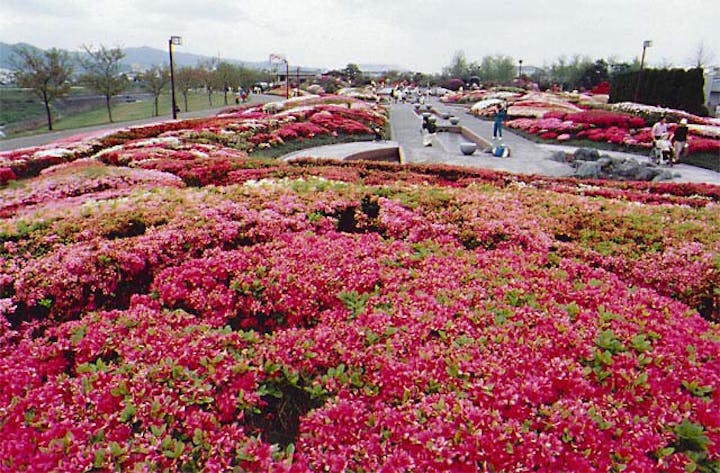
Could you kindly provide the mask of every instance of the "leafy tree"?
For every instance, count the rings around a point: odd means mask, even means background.
[[[509,82],[515,77],[516,73],[515,63],[512,57],[500,55],[491,56],[487,55],[482,58],[480,64],[472,63],[470,70],[473,76],[477,76],[481,81],[488,82]]]
[[[349,63],[342,71],[346,79],[353,84],[355,84],[362,79],[362,72],[357,64]]]
[[[451,64],[447,67],[443,69],[443,73],[448,76],[452,78],[459,78],[463,79],[463,80],[471,75],[469,67],[464,51],[458,49],[454,55]]]
[[[195,68],[184,66],[179,69],[175,74],[175,84],[177,88],[182,95],[184,100],[184,111],[188,113],[188,94],[190,89],[203,85],[202,72],[201,68]]]
[[[578,85],[586,89],[591,89],[597,85],[604,81],[608,81],[609,77],[608,69],[608,65],[606,61],[601,59],[595,61],[592,65],[586,66],[583,70],[580,76]]]
[[[208,96],[208,103],[211,108],[213,105],[212,100],[212,96],[215,86],[214,72],[218,65],[217,60],[214,59],[200,62],[199,73],[199,78],[203,87],[204,87]]]
[[[221,62],[216,68],[213,73],[213,82],[216,89],[223,89],[224,105],[228,106],[228,92],[234,87],[236,87],[239,81],[237,67],[227,62]]]
[[[550,77],[551,81],[561,86],[565,89],[573,89],[578,87],[581,77],[586,68],[593,64],[591,60],[587,57],[583,57],[576,55],[569,60],[563,55],[550,67]]]
[[[170,72],[167,66],[162,67],[154,66],[139,76],[143,88],[152,94],[154,98],[154,116],[159,116],[159,105],[158,107],[159,97],[163,89],[167,86],[170,81]]]
[[[109,121],[113,122],[112,116],[111,101],[112,97],[120,93],[127,87],[128,81],[126,75],[122,73],[120,61],[124,58],[125,54],[120,48],[115,48],[109,49],[102,45],[97,50],[89,46],[83,46],[88,56],[80,58],[80,62],[85,70],[81,80],[91,89],[104,96],[108,113]]]
[[[52,130],[52,115],[50,105],[53,101],[66,95],[70,92],[70,80],[73,73],[73,67],[68,53],[54,48],[44,52],[39,52],[26,48],[19,48],[15,51],[17,59],[14,68],[16,80],[21,87],[29,88],[42,100],[46,110],[48,130]]]

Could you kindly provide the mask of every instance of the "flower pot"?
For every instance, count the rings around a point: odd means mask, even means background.
[[[477,148],[477,144],[475,143],[467,142],[463,142],[459,144],[461,152],[465,155],[471,155],[475,152]]]
[[[420,108],[420,104],[416,104],[418,103],[414,104],[414,108],[415,110],[419,110]]]
[[[421,114],[424,119],[428,119],[431,115],[431,113],[429,112],[424,112]]]
[[[456,125],[459,123],[460,119],[459,117],[451,116],[449,119],[449,120],[452,125]]]
[[[446,120],[450,118],[450,114],[445,112],[441,114],[442,118]]]

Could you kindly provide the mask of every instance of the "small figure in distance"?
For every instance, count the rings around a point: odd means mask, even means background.
[[[498,139],[502,140],[502,129],[504,121],[507,119],[507,108],[506,103],[504,103],[498,107],[494,117],[493,135],[493,139]]]
[[[675,129],[672,137],[673,151],[673,164],[678,162],[684,150],[687,146],[687,134],[688,132],[687,119],[683,118]]]

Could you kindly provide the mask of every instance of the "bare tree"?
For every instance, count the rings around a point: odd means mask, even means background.
[[[97,49],[84,45],[83,47],[87,53],[87,57],[81,57],[80,61],[85,71],[81,79],[90,88],[96,92],[103,95],[105,98],[109,121],[113,122],[112,116],[111,103],[111,98],[126,89],[128,81],[126,75],[122,73],[120,61],[126,56],[120,48],[115,48],[109,49],[102,45]]]
[[[698,68],[703,67],[706,65],[710,64],[714,61],[715,53],[705,45],[704,41],[700,41],[697,48],[695,55],[695,63]]]
[[[152,94],[154,98],[154,116],[159,116],[159,105],[158,107],[159,97],[163,89],[167,86],[170,81],[170,72],[167,66],[162,67],[154,66],[143,73],[139,76],[143,88]]]
[[[35,51],[28,48],[19,48],[15,51],[18,58],[13,65],[16,79],[20,86],[31,89],[43,102],[46,111],[48,130],[52,130],[52,115],[50,105],[53,101],[66,95],[70,92],[70,82],[73,71],[71,60],[68,53],[54,48],[44,52]]]

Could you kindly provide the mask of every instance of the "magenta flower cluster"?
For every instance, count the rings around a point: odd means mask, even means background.
[[[720,265],[720,187],[710,185],[595,182],[531,177],[445,166],[403,166],[385,163],[341,163],[306,160],[291,164],[256,160],[221,140],[229,126],[248,136],[282,131],[308,137],[316,128],[352,128],[366,112],[330,104],[274,113],[271,126],[264,111],[252,110],[168,130],[161,125],[95,140],[95,159],[67,159],[0,192],[0,471],[85,471],[454,472],[544,471],[711,472],[720,467]]]

